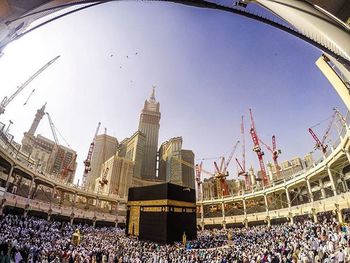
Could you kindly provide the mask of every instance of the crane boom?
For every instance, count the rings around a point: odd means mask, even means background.
[[[271,147],[264,142],[259,138],[259,142],[265,146],[267,150],[271,152],[272,153],[273,153],[273,149],[271,149]]]
[[[55,58],[48,62],[31,76],[31,77],[27,79],[25,83],[24,83],[20,86],[18,88],[9,98],[6,96],[5,96],[0,104],[0,114],[2,114],[4,113],[6,108],[11,101],[27,86],[39,75],[57,60],[60,56],[56,56]]]
[[[329,146],[325,144],[325,142],[330,133],[331,128],[337,114],[337,111],[335,111],[332,116],[331,119],[330,123],[329,123],[325,133],[321,141],[315,133],[310,127],[308,130],[309,132],[315,141],[316,142],[315,147],[315,148],[320,149],[323,153],[324,155],[326,152],[328,147]]]
[[[311,135],[315,141],[316,143],[315,147],[318,149],[321,149],[323,153],[326,153],[327,145],[323,145],[317,136],[311,128],[308,129],[308,130]]]
[[[331,118],[331,120],[323,137],[321,142],[323,143],[321,144],[324,144],[326,140],[326,138],[327,138],[329,134],[333,123],[335,119],[336,113],[335,111]]]
[[[220,173],[220,170],[215,160],[214,162],[214,166],[217,173]]]
[[[259,139],[260,143],[262,143],[272,155],[272,159],[273,159],[276,170],[277,175],[280,179],[281,175],[280,167],[278,163],[278,157],[280,153],[281,155],[281,150],[277,150],[276,139],[275,135],[273,135],[272,138],[272,148],[261,140],[262,139]]]
[[[269,182],[267,177],[264,163],[263,158],[264,153],[262,151],[259,143],[259,139],[257,134],[253,117],[251,108],[250,110],[249,108],[251,123],[251,127],[250,132],[254,147],[253,146],[253,151],[256,152],[259,162],[261,173],[262,177],[263,185],[267,186]]]
[[[50,126],[56,145],[59,145],[59,141],[57,135],[56,130],[50,115],[47,111],[46,114],[48,117],[49,122]]]
[[[183,160],[174,156],[172,156],[172,160],[173,158],[174,160],[183,164],[191,168],[196,169],[196,167],[190,163]],[[214,174],[201,168],[201,170],[200,171],[212,177],[214,177]]]
[[[342,114],[340,112],[335,106],[333,109],[335,112],[335,113],[342,124],[344,126],[346,126],[346,121]]]
[[[241,121],[241,128],[242,144],[242,163],[243,169],[241,169],[245,172],[246,167],[245,166],[245,140],[244,123],[244,117],[242,114]]]
[[[241,170],[241,172],[245,172],[244,169],[241,164],[237,158],[235,158],[236,162]]]
[[[86,186],[86,179],[89,172],[90,170],[91,172],[91,162],[93,150],[94,148],[95,140],[101,125],[100,121],[97,126],[93,140],[91,143],[89,148],[87,157],[85,161],[84,162],[84,166],[83,181],[82,183],[85,188]]]
[[[277,150],[276,141],[275,135],[273,135],[272,138],[272,147],[273,151],[276,151]]]
[[[233,149],[230,154],[229,158],[228,158],[224,168],[224,171],[223,172],[225,173],[228,167],[228,165],[229,165],[236,150],[239,143],[240,143],[239,139],[234,146]]]

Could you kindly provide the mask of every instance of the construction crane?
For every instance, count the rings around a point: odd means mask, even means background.
[[[332,126],[337,113],[336,110],[332,116],[325,133],[321,141],[318,137],[312,129],[313,128],[309,128],[308,130],[311,135],[315,141],[316,142],[315,147],[317,149],[321,150],[324,155],[327,151],[328,145],[325,144],[325,142],[327,138],[328,137]]]
[[[278,158],[281,153],[281,150],[279,149],[277,149],[276,143],[276,139],[274,134],[272,137],[272,148],[268,145],[265,143],[259,138],[260,144],[261,142],[272,155],[272,159],[273,159],[276,170],[277,176],[279,178],[281,178],[281,174],[280,167],[278,163]]]
[[[221,158],[220,169],[216,162],[214,162],[215,171],[215,175],[214,175],[217,182],[217,189],[218,195],[224,196],[229,195],[228,184],[227,186],[226,178],[229,174],[227,170],[229,164],[236,150],[239,143],[239,141],[237,141],[233,148],[233,149],[226,163],[225,162],[225,157],[223,157]]]
[[[104,186],[104,185],[108,184],[108,180],[107,177],[109,169],[108,167],[104,170],[101,180],[99,180],[100,188],[101,190]]]
[[[227,169],[229,165],[236,150],[238,145],[241,142],[238,140],[235,145],[234,145],[232,150],[229,156],[229,157],[226,162],[224,168],[223,173],[225,174],[227,171]]]
[[[69,172],[74,172],[74,168],[72,167],[75,163],[76,158],[76,154],[73,156],[69,164],[67,165],[64,164],[66,155],[66,151],[60,147],[60,145],[56,131],[57,130],[58,131],[54,124],[50,115],[47,111],[46,114],[48,118],[50,126],[54,138],[55,144],[56,149],[57,147],[57,154],[56,158],[61,161],[61,165],[58,169],[57,174],[61,174],[60,175],[63,179],[67,178]],[[69,148],[70,147],[68,143],[64,140],[67,144]]]
[[[185,161],[175,156],[172,156],[172,159],[191,168],[196,169],[196,166],[191,164],[191,163]],[[203,173],[204,173],[210,176],[210,177],[214,177],[214,174],[206,170],[201,167],[200,172]]]
[[[59,145],[59,141],[57,135],[55,126],[53,122],[49,113],[47,111],[46,114],[48,118],[50,126],[54,139],[56,145]]]
[[[198,195],[198,200],[201,200],[202,199],[201,186],[202,183],[201,179],[201,175],[203,163],[202,161],[199,165],[197,164],[195,165],[196,179]]]
[[[46,114],[48,118],[50,126],[55,143],[55,147],[57,148],[57,156],[60,161],[61,159],[61,163],[65,162],[64,161],[64,150],[61,149],[56,131],[56,128],[53,122],[49,113],[47,111]],[[59,167],[57,172],[59,175],[60,168],[62,167]],[[54,164],[55,166],[55,162],[53,162]]]
[[[74,154],[73,157],[67,166],[64,166],[62,171],[61,176],[64,179],[68,179],[66,180],[70,179],[68,177],[69,173],[73,174],[75,171],[75,169],[74,168],[77,156],[77,154]]]
[[[242,114],[241,119],[241,126],[242,152],[242,165],[237,158],[235,158],[236,162],[241,170],[238,172],[238,176],[244,176],[245,180],[245,185],[249,190],[250,188],[250,182],[248,173],[246,172],[245,153],[245,141],[244,122],[244,117]]]
[[[261,149],[259,142],[259,140],[256,129],[253,117],[252,111],[253,110],[249,109],[251,122],[251,127],[250,132],[253,143],[253,151],[256,152],[259,162],[262,180],[264,186],[268,185],[269,181],[267,176],[266,173],[263,157],[264,153]]]
[[[91,165],[92,153],[94,148],[95,142],[96,137],[100,128],[101,123],[99,122],[97,127],[95,133],[93,140],[90,145],[87,157],[85,161],[84,162],[84,166],[83,181],[82,183],[85,188],[86,186],[86,181],[88,173],[91,171]]]
[[[107,132],[107,128],[105,128],[104,131],[103,147],[102,152],[102,162],[105,163],[106,159],[106,148]],[[102,188],[108,183],[107,176],[109,168],[107,167],[103,173],[101,180],[99,180],[100,187]],[[101,168],[102,170],[102,167]]]
[[[0,105],[0,115],[4,113],[6,108],[13,99],[27,86],[38,76],[51,65],[61,56],[58,56],[51,60],[42,67],[31,76],[25,83],[18,87],[16,91],[9,97],[5,96],[1,102]]]
[[[335,107],[332,109],[336,112],[335,113],[337,116],[342,125],[342,126],[346,128],[347,126],[346,120],[339,110]]]

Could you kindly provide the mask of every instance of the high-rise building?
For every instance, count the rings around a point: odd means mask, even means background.
[[[313,157],[311,153],[310,153],[304,156],[304,167],[306,168],[311,167],[314,163]]]
[[[95,182],[97,178],[101,175],[102,165],[102,164],[116,154],[118,143],[117,139],[115,137],[107,135],[108,134],[100,134],[102,135],[97,135],[94,142],[94,148],[92,153],[91,166],[91,170],[88,175],[86,179],[86,184],[89,189],[94,190],[95,188]]]
[[[130,161],[134,162],[133,175],[133,177],[140,178],[141,180],[141,176],[142,162],[144,157],[145,137],[140,131],[137,131],[129,138],[124,139],[119,145],[117,150],[117,154],[119,157],[123,157]]]
[[[194,169],[188,166],[189,165],[182,164],[182,185],[190,188],[195,189],[195,176]],[[181,157],[186,163],[190,163],[193,167],[195,165],[194,162],[194,155],[193,151],[189,150],[181,150]]]
[[[159,166],[158,179],[164,182],[171,182],[175,184],[181,185],[182,183],[181,177],[182,169],[181,170],[182,165],[179,160],[181,160],[182,138],[180,137],[176,137],[170,139],[162,144],[159,149]]]
[[[118,194],[121,198],[126,198],[128,194],[128,189],[132,186],[133,176],[134,162],[125,158],[120,157],[116,154],[110,158],[102,164],[101,174],[95,181],[95,191],[100,192],[106,194]],[[108,182],[102,186],[100,183],[104,177]]]
[[[158,179],[165,182],[169,182],[194,189],[195,188],[194,165],[194,153],[190,150],[182,150],[182,137],[175,137],[164,143],[160,146],[159,153],[160,158],[159,163],[159,168]]]
[[[35,136],[34,135],[39,124],[41,120],[45,114],[46,103],[39,109],[38,109],[34,119],[28,132],[25,132],[22,141],[22,150],[27,153],[31,154],[33,149],[33,144],[35,140]]]
[[[152,93],[149,99],[145,101],[144,107],[142,110],[140,117],[138,130],[145,136],[145,141],[143,157],[141,171],[141,178],[148,180],[156,179],[156,166],[157,160],[158,140],[160,124],[161,113],[160,112],[160,104],[156,101],[155,96],[155,90],[154,87]]]

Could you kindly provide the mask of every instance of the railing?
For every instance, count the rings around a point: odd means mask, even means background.
[[[0,189],[0,196],[6,200],[5,205],[26,209],[28,206],[32,210],[55,214],[68,217],[71,217],[73,212],[75,218],[83,218],[92,220],[95,217],[97,221],[106,221],[115,222],[116,218],[116,214],[108,213],[103,211],[95,210],[87,210],[75,207],[61,205],[56,203],[50,203],[35,199],[31,199],[17,195],[6,192]],[[119,222],[125,222],[125,217],[119,214],[118,219]]]

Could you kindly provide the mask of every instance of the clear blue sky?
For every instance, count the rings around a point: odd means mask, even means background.
[[[303,41],[271,27],[242,17],[216,11],[188,7],[180,5],[151,2],[116,2],[102,5],[71,15],[50,24],[26,36],[7,47],[4,55],[0,60],[0,97],[11,94],[19,84],[25,81],[27,77],[49,60],[59,54],[63,57],[39,77],[10,105],[0,121],[7,123],[9,119],[15,121],[11,129],[17,141],[21,140],[24,131],[28,130],[37,109],[47,102],[47,111],[51,113],[54,123],[78,154],[78,178],[82,175],[83,164],[98,121],[107,128],[109,134],[117,137],[119,141],[130,135],[137,129],[139,115],[145,99],[150,95],[152,85],[157,85],[156,96],[160,102],[162,114],[159,143],[172,137],[183,136],[184,148],[193,150],[197,158],[218,156],[229,153],[235,141],[240,138],[240,115],[245,114],[247,131],[249,124],[248,108],[253,108],[258,133],[263,140],[270,144],[272,135],[276,134],[278,147],[282,149],[281,160],[304,155],[313,149],[313,141],[307,129],[332,114],[332,107],[337,106],[344,112],[345,108],[334,90],[314,64],[321,52]],[[256,156],[251,152],[251,140],[247,132],[247,167],[251,164],[257,168]],[[45,118],[37,132],[52,139],[48,122]],[[37,89],[25,108],[23,104],[33,87]],[[321,135],[328,124],[324,122],[314,129]],[[213,170],[212,160],[205,163],[206,170]],[[266,150],[266,160],[272,160]],[[236,169],[233,164],[230,169],[233,173]]]

